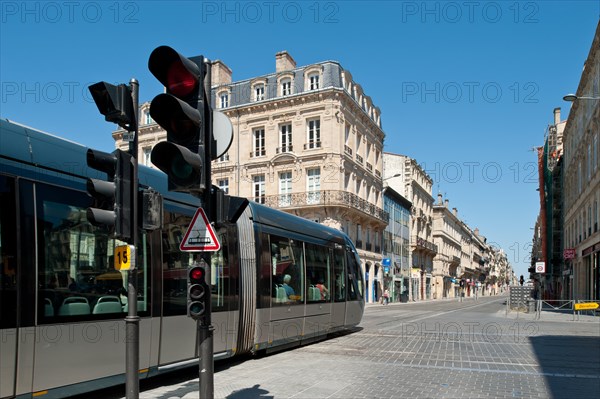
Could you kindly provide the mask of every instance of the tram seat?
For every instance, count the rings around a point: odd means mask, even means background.
[[[87,298],[83,297],[76,297],[74,296],[65,298],[59,310],[59,316],[80,315],[85,315],[90,314],[90,307]]]
[[[46,317],[50,317],[54,316],[54,307],[52,301],[51,302],[50,298],[45,298],[45,308],[44,313]]]
[[[321,294],[319,288],[312,286],[310,287],[309,288],[309,300],[312,301],[320,301],[321,299]]]
[[[120,313],[123,311],[121,303],[119,297],[115,296],[101,296],[98,300],[92,312],[93,314],[114,313]]]
[[[277,286],[276,297],[276,302],[287,302],[288,300],[288,298],[284,288],[280,286],[278,288]]]

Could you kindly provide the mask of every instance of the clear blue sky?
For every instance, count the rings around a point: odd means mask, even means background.
[[[211,59],[222,59],[233,71],[234,81],[274,72],[276,51],[287,50],[301,66],[325,60],[338,60],[380,108],[385,135],[385,151],[413,156],[434,179],[433,196],[440,190],[465,221],[506,251],[518,274],[525,274],[528,265],[532,231],[539,208],[536,161],[532,147],[541,145],[555,107],[562,107],[563,120],[568,114],[569,104],[562,101],[562,96],[576,90],[600,15],[600,1],[477,1],[281,1],[233,2],[212,1],[82,2],[5,1],[1,2],[0,41],[0,116],[103,150],[113,150],[112,126],[102,120],[86,89],[89,84],[102,80],[114,83],[128,82],[133,76],[140,81],[140,101],[149,101],[163,89],[147,70],[147,60],[153,48],[167,44],[188,56],[202,54]]]

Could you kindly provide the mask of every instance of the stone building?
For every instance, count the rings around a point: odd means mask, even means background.
[[[462,273],[461,268],[461,251],[462,223],[458,216],[458,212],[457,208],[449,209],[449,199],[443,200],[442,194],[438,194],[438,198],[433,207],[433,240],[438,249],[438,253],[433,261],[433,277],[434,283],[433,294],[434,298],[449,298],[458,297],[458,293],[459,281]]]
[[[410,291],[412,300],[432,299],[431,291],[433,276],[433,259],[437,253],[437,247],[434,243],[432,234],[433,208],[433,199],[431,193],[433,181],[418,164],[415,160],[403,155],[384,153],[384,179],[388,185],[401,194],[412,203],[410,230],[411,234],[410,243],[410,263],[412,268],[411,275],[411,287]]]
[[[582,300],[600,300],[600,233],[599,228],[600,178],[599,140],[600,132],[600,25],[599,22],[576,92],[577,98],[572,104],[563,134],[563,212],[564,218],[563,227],[563,242],[564,248],[575,250],[575,258],[569,260],[565,269],[572,276],[571,299]]]

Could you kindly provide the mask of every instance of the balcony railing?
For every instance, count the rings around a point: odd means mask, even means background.
[[[373,167],[371,163],[367,162],[366,165],[367,170],[372,173],[373,169]]]
[[[343,191],[327,190],[305,192],[267,196],[266,195],[265,204],[274,208],[281,208],[309,206],[315,205],[322,206],[345,206],[353,208],[388,223],[389,218],[389,214],[382,209],[352,193]]]
[[[356,154],[356,162],[362,165],[363,163],[363,157],[358,154]]]
[[[419,249],[426,249],[434,252],[437,253],[438,251],[437,245],[422,238],[418,236],[411,236],[411,245],[415,246]]]
[[[310,149],[321,148],[321,141],[311,141],[313,142],[305,143],[304,146],[304,150]]]
[[[293,151],[293,146],[291,145],[286,145],[288,146],[277,147],[276,150],[276,154],[291,152]]]
[[[344,148],[345,153],[351,156],[352,154],[352,150],[349,146],[345,145]]]

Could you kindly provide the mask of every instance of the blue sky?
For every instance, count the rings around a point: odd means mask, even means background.
[[[113,150],[112,126],[101,118],[87,91],[87,85],[103,80],[114,83],[127,82],[134,76],[140,82],[140,101],[149,101],[163,89],[147,70],[148,57],[155,47],[166,44],[189,56],[201,54],[211,59],[222,59],[233,71],[234,81],[274,72],[276,51],[287,50],[301,66],[325,60],[338,60],[380,108],[386,138],[384,151],[404,154],[416,159],[434,180],[433,195],[442,192],[464,221],[505,250],[518,275],[526,273],[533,228],[539,207],[535,153],[531,149],[542,144],[546,128],[553,120],[553,108],[561,107],[564,120],[570,107],[561,97],[576,90],[600,15],[600,1],[270,1],[230,2],[156,1],[136,2],[2,1],[0,19],[0,116],[100,149]]]

